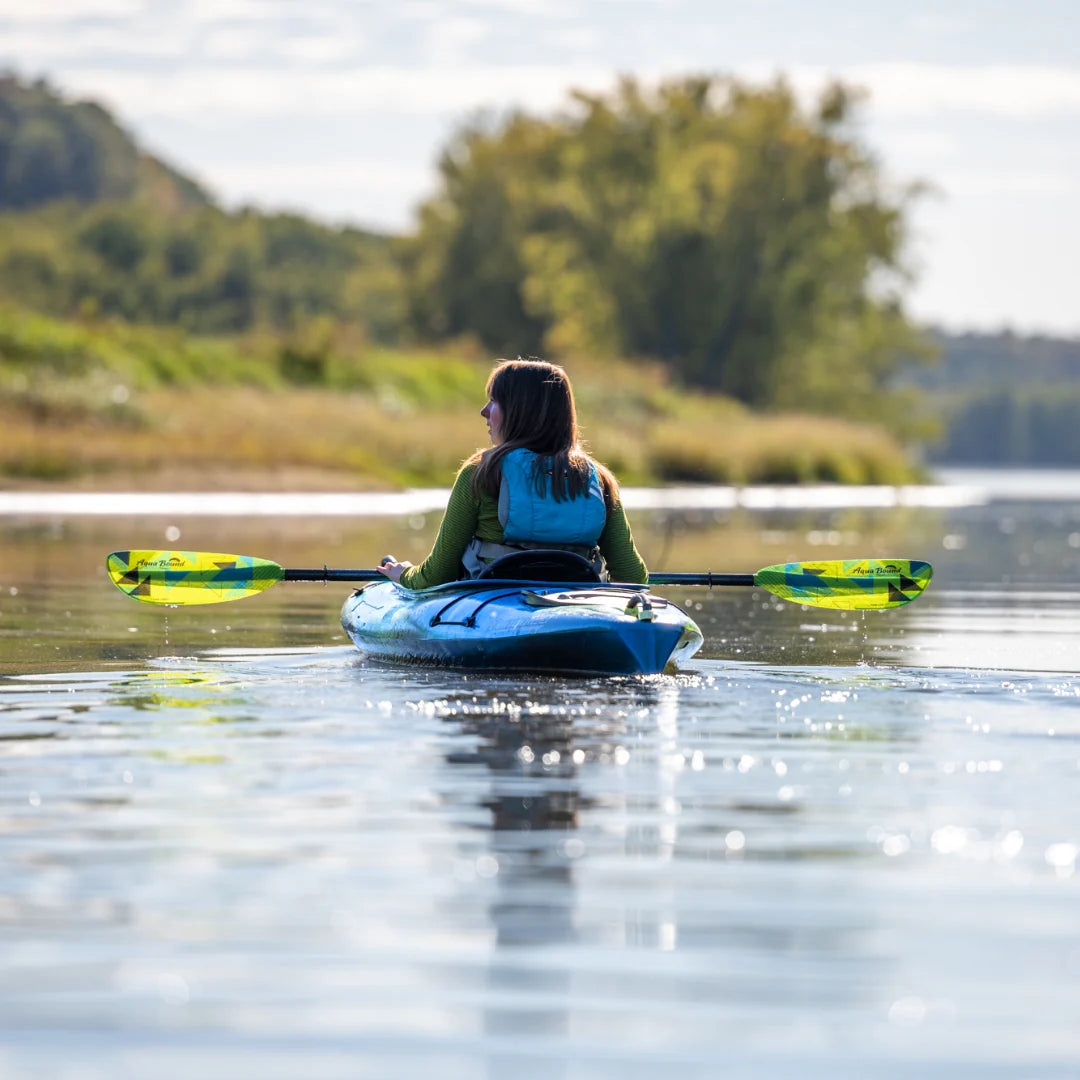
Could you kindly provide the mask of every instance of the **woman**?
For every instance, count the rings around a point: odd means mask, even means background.
[[[648,571],[635,546],[613,474],[581,450],[572,388],[564,369],[543,361],[519,359],[497,363],[487,383],[488,401],[481,413],[487,422],[492,448],[472,455],[459,470],[435,544],[419,567],[388,556],[379,570],[388,577],[411,589],[422,589],[464,577],[477,577],[488,564],[505,554],[529,548],[563,548],[581,554],[615,581],[645,583]]]

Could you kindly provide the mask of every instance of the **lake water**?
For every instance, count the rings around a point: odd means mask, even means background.
[[[131,602],[106,581],[103,557],[112,548],[176,547],[261,554],[288,565],[373,565],[384,551],[417,558],[438,522],[429,499],[376,516],[150,512],[8,508],[0,527],[0,1076],[24,1078],[493,1078],[1076,1078],[1080,1061],[1080,478],[961,475],[935,497],[790,498],[685,500],[634,514],[635,533],[652,569],[743,571],[786,559],[883,555],[929,558],[937,572],[928,594],[903,610],[863,615],[800,608],[750,590],[662,590],[700,621],[707,645],[681,675],[638,679],[497,678],[365,664],[337,625],[343,588],[284,584],[247,602],[169,611]]]

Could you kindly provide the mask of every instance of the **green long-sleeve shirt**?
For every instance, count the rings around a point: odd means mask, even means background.
[[[455,580],[460,576],[460,562],[473,535],[487,542],[503,543],[503,527],[499,520],[497,499],[486,493],[473,496],[472,479],[476,464],[465,464],[458,473],[433,549],[420,565],[408,569],[401,575],[401,584],[411,589],[421,589]],[[635,545],[621,502],[616,498],[608,511],[606,523],[597,544],[613,581],[643,583],[647,582],[647,569]]]

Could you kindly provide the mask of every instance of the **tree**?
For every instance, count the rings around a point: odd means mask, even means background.
[[[906,201],[911,191],[887,198],[874,161],[846,131],[858,97],[844,86],[832,85],[808,114],[783,82],[755,89],[730,79],[691,78],[662,84],[653,94],[626,78],[612,95],[573,94],[571,109],[549,120],[517,113],[500,122],[480,119],[460,132],[440,161],[441,189],[423,208],[410,259],[411,311],[416,329],[431,336],[472,333],[495,351],[519,352],[539,346],[554,355],[593,353],[650,356],[664,359],[684,381],[730,394],[750,404],[880,414],[886,408],[881,387],[895,363],[925,348],[904,314],[900,298],[906,279],[901,262]]]
[[[408,308],[411,323],[421,335],[434,340],[473,334],[495,352],[530,352],[540,347],[545,322],[528,311],[524,290],[527,273],[522,242],[528,228],[530,169],[535,152],[532,141],[538,133],[531,121],[523,121],[526,145],[517,145],[517,128],[512,123],[502,135],[491,138],[481,128],[467,129],[444,151],[439,165],[445,191],[422,206],[419,235],[405,246],[404,256],[409,285]]]

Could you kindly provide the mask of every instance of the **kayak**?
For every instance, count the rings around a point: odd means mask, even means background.
[[[478,579],[452,582],[424,590],[410,590],[390,581],[366,584],[347,598],[342,609],[342,626],[365,656],[380,660],[415,662],[486,671],[523,671],[613,675],[659,674],[687,661],[700,647],[704,638],[695,622],[677,606],[649,592],[645,586],[539,583],[535,581]]]

